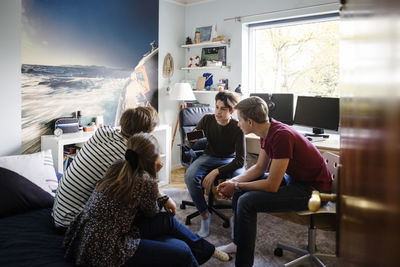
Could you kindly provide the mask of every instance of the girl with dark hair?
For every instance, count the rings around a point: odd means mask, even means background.
[[[216,250],[212,244],[190,231],[173,217],[176,209],[175,205],[165,205],[168,200],[168,196],[161,196],[158,190],[156,174],[163,167],[160,161],[157,140],[149,133],[139,133],[131,137],[128,142],[124,161],[118,161],[109,167],[103,179],[100,180],[84,208],[71,223],[66,233],[64,243],[66,250],[66,257],[73,260],[75,264],[89,266],[197,266],[205,262],[212,256],[224,261],[229,261],[229,256],[225,253]],[[159,212],[162,207],[166,207],[166,212]]]

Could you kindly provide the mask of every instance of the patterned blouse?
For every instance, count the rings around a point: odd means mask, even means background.
[[[64,244],[66,251],[65,257],[74,260],[76,265],[95,266],[120,266],[133,256],[140,242],[140,236],[139,229],[133,223],[135,217],[137,212],[141,212],[148,216],[155,216],[168,200],[167,196],[159,197],[157,182],[147,174],[141,179],[134,193],[133,200],[138,205],[127,206],[123,205],[117,200],[109,197],[95,189],[89,199],[84,208],[75,218],[71,223],[65,235]]]

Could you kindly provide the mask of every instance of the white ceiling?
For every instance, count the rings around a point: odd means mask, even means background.
[[[217,1],[215,0],[167,0],[167,1],[182,5],[187,6],[200,4],[212,1]]]

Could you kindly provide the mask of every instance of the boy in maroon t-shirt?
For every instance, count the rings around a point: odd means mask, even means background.
[[[236,266],[252,266],[254,259],[254,252],[258,212],[274,212],[306,210],[309,199],[313,190],[330,191],[332,183],[329,172],[319,151],[304,137],[295,130],[284,124],[268,117],[268,107],[264,100],[258,97],[250,97],[239,102],[234,108],[238,110],[239,126],[245,134],[253,133],[260,137],[260,151],[257,163],[242,174],[231,179],[219,185],[217,189],[222,196],[228,199],[232,198],[232,203],[235,220],[234,227],[234,242],[218,248],[228,253],[236,253]],[[265,173],[269,167],[269,172]]]

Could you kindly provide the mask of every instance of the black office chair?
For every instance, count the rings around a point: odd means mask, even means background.
[[[194,129],[202,117],[206,114],[214,113],[214,108],[207,106],[203,107],[188,107],[181,110],[179,114],[179,127],[181,139],[180,149],[181,159],[181,164],[186,170],[194,160],[202,154],[207,144],[206,138],[203,138],[193,144],[189,144],[186,140],[186,134]],[[214,213],[223,220],[223,227],[228,228],[230,224],[229,218],[222,214],[216,209],[230,209],[233,207],[231,205],[223,204],[214,204],[214,194],[211,189],[208,195],[208,209],[210,213]],[[185,225],[191,225],[191,219],[201,214],[197,211],[186,217]],[[181,209],[185,209],[187,204],[189,206],[194,206],[194,202],[190,201],[183,200],[180,206]],[[214,186],[218,185],[218,175],[214,182]]]

